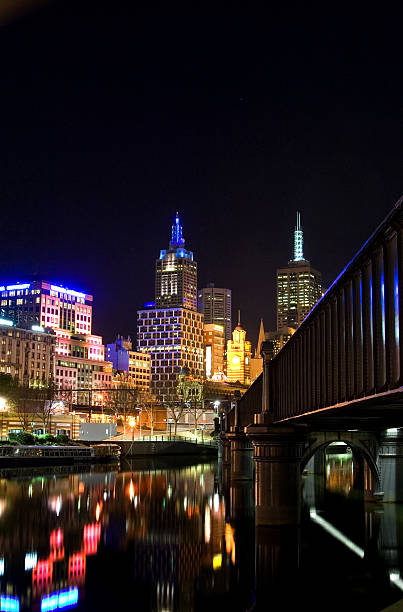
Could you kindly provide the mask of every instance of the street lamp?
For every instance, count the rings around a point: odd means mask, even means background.
[[[173,421],[173,419],[171,418],[168,419],[169,427],[169,439],[171,439],[171,429]]]
[[[202,432],[202,443],[204,443],[204,434],[205,424],[201,424],[200,427],[200,428]]]

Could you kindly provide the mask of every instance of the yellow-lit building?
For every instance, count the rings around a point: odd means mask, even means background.
[[[251,384],[250,373],[251,349],[251,343],[246,340],[246,332],[241,326],[238,319],[238,324],[232,334],[232,340],[229,340],[227,344],[227,378],[229,382],[235,382],[239,381],[242,384]]]
[[[224,373],[224,326],[213,324],[204,324],[203,329],[204,357],[204,373],[206,379],[210,379],[215,374]]]

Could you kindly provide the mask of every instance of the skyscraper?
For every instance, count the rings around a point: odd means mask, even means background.
[[[232,327],[231,304],[232,293],[230,289],[224,288],[216,288],[213,283],[209,283],[206,288],[199,289],[198,294],[198,311],[204,315],[204,325],[212,324],[224,326],[224,346],[227,347],[227,343],[231,338]]]
[[[177,213],[172,228],[171,239],[168,250],[161,250],[159,258],[156,263],[155,296],[155,306],[138,311],[138,350],[151,353],[151,391],[161,401],[177,401],[178,372],[184,367],[188,368],[191,376],[198,380],[202,380],[203,374],[203,316],[196,311],[197,281],[197,265],[193,258],[193,253],[184,248],[185,241],[182,236],[182,227]]]
[[[171,237],[168,250],[161,250],[159,258],[156,262],[155,287],[155,305],[157,308],[174,307],[182,307],[196,310],[197,306],[197,264],[193,258],[193,253],[184,248],[185,241],[182,235],[182,228],[177,212],[172,226]]]
[[[300,220],[300,213],[297,211],[297,221],[294,233],[294,254],[293,259],[289,261],[287,266],[277,270],[277,331],[281,331],[285,328],[290,327],[296,329],[307,315],[322,295],[321,284],[322,286],[321,273],[312,267],[310,263],[303,257],[303,233]]]

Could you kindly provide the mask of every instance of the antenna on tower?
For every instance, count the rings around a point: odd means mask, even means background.
[[[297,211],[296,216],[296,226],[294,232],[294,256],[293,261],[300,261],[304,259],[303,252],[303,234],[300,217],[300,212]]]
[[[170,248],[180,247],[184,245],[185,242],[182,235],[182,226],[180,222],[179,214],[180,213],[176,212],[174,225],[173,223],[172,227],[171,236]]]
[[[240,310],[238,310],[238,325],[240,328],[241,323],[240,325]]]

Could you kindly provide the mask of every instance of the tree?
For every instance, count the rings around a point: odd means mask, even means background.
[[[165,405],[167,409],[167,413],[174,422],[174,434],[176,437],[177,430],[177,426],[179,421],[185,412],[187,407],[183,401],[171,401]]]
[[[122,415],[123,419],[123,428],[124,438],[126,438],[126,417],[130,415],[134,415],[138,406],[138,402],[139,392],[137,388],[133,388],[119,383],[115,383],[115,387],[104,392],[104,407],[110,410],[115,416]]]
[[[56,387],[52,379],[45,384],[38,384],[33,386],[23,385],[16,385],[13,390],[10,396],[10,401],[11,413],[16,416],[23,430],[27,431],[37,419],[42,424],[45,433],[50,427],[51,417],[55,409]]]
[[[146,412],[147,416],[147,420],[150,424],[151,434],[152,436],[154,432],[155,406],[155,397],[150,393],[146,391],[139,391],[138,399],[139,407]]]
[[[189,372],[188,368],[183,368],[179,375],[179,380],[177,389],[177,393],[184,407],[184,411],[191,414],[194,422],[194,433],[197,434],[197,430],[198,422],[204,412],[203,393],[203,386],[202,382],[192,377]]]
[[[53,380],[49,380],[46,386],[42,386],[32,387],[31,390],[34,412],[34,413],[43,426],[44,433],[47,433],[50,428],[51,415],[54,414],[56,406],[57,388]]]
[[[192,416],[194,424],[194,430],[195,436],[197,433],[198,425],[200,419],[204,413],[204,403],[202,398],[198,398],[194,397],[186,403],[187,411]]]

